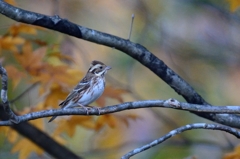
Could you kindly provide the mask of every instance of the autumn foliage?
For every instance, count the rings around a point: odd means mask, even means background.
[[[6,34],[2,35],[0,38],[0,45],[1,61],[6,69],[12,85],[13,90],[22,85],[30,86],[33,85],[37,85],[35,87],[38,91],[38,97],[42,100],[37,100],[35,105],[29,105],[20,110],[15,110],[19,114],[23,114],[48,109],[55,109],[59,108],[59,102],[65,99],[69,92],[79,81],[84,76],[85,72],[74,67],[74,60],[69,56],[60,52],[58,46],[52,46],[41,40],[30,38],[36,36],[40,32],[47,32],[43,28],[35,27],[21,24],[17,24],[10,27]],[[94,131],[98,131],[106,125],[110,126],[112,128],[116,127],[116,122],[121,121],[127,125],[129,119],[136,119],[137,115],[125,115],[125,117],[110,115],[107,115],[96,118],[89,116],[73,116],[60,118],[55,122],[56,126],[55,130],[52,133],[52,137],[60,143],[63,144],[67,142],[61,137],[62,132],[71,137],[75,134],[76,128],[79,126]],[[27,139],[21,137],[13,130],[8,127],[0,127],[0,131],[6,135],[10,143],[15,144],[11,152],[19,152],[19,158],[22,159],[27,158],[32,151],[39,155],[43,154],[44,151],[36,145]],[[122,95],[128,91],[107,86],[105,92],[97,102],[98,106],[105,106],[107,98],[113,98],[123,103]],[[45,131],[46,127],[45,126],[46,119],[38,119],[38,120],[29,121],[39,129]]]

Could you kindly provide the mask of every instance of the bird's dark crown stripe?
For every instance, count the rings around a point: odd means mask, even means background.
[[[93,65],[93,66],[97,64],[105,65],[102,63],[102,62],[94,60],[94,62],[93,60],[91,64]]]

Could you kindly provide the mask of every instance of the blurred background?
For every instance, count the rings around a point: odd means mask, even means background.
[[[159,58],[184,79],[207,101],[213,105],[239,105],[240,84],[239,80],[240,76],[239,66],[240,60],[239,52],[240,42],[240,21],[237,2],[228,0],[206,0],[202,1],[194,0],[152,0],[148,1],[138,0],[106,1],[108,0],[96,1],[72,0],[68,1],[60,0],[18,0],[15,5],[23,9],[47,15],[57,15],[79,25],[127,39],[129,35],[132,14],[135,15],[132,32],[131,41],[142,45]],[[78,155],[91,159],[103,158],[108,159],[118,158],[129,151],[157,139],[170,131],[186,124],[201,122],[211,123],[211,122],[188,112],[159,108],[150,108],[148,109],[131,110],[115,114],[116,116],[134,114],[136,118],[128,120],[127,123],[116,121],[113,127],[108,124],[103,126],[98,130],[94,131],[83,126],[77,126],[71,137],[62,131],[59,135],[64,141],[65,146]],[[73,57],[74,61],[71,65],[83,72],[80,77],[77,73],[75,78],[80,80],[88,68],[91,61],[96,60],[102,61],[113,68],[108,74],[106,78],[108,85],[117,89],[122,90],[121,97],[124,102],[140,100],[161,99],[174,98],[182,102],[186,101],[154,74],[135,60],[123,53],[113,48],[106,47],[48,30],[38,34],[33,37],[45,42],[53,49],[56,45],[62,54]],[[228,158],[227,153],[233,151],[239,141],[224,132],[205,130],[192,130],[176,136],[158,146],[132,157],[134,159],[155,159],[160,158],[169,159],[192,158],[209,158],[213,159]],[[0,158],[18,158],[22,150],[14,151],[15,143],[10,143],[2,133],[0,145]],[[25,107],[39,103],[34,99],[38,98],[37,88],[30,90],[34,94],[23,96],[15,105],[15,110],[21,110]],[[11,26],[18,23],[0,15],[0,34],[4,35]],[[23,85],[12,88],[9,93],[9,98],[13,98],[25,90],[28,85],[22,81]],[[44,120],[44,132],[51,134],[59,123],[49,124]],[[48,159],[53,158],[46,153],[39,155],[33,152],[25,158],[44,158]],[[105,98],[106,105],[117,104],[121,101],[111,98]]]

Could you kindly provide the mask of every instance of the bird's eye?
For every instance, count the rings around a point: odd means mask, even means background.
[[[104,67],[100,66],[100,70],[101,69]]]

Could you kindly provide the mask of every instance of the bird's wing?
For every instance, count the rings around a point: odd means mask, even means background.
[[[77,99],[78,99],[79,96],[82,96],[83,90],[85,90],[90,86],[90,82],[86,80],[85,79],[85,78],[78,83],[78,84],[67,97],[64,101],[59,104],[59,107],[60,105],[63,109],[70,101],[74,101]],[[76,101],[77,102],[79,100]]]

